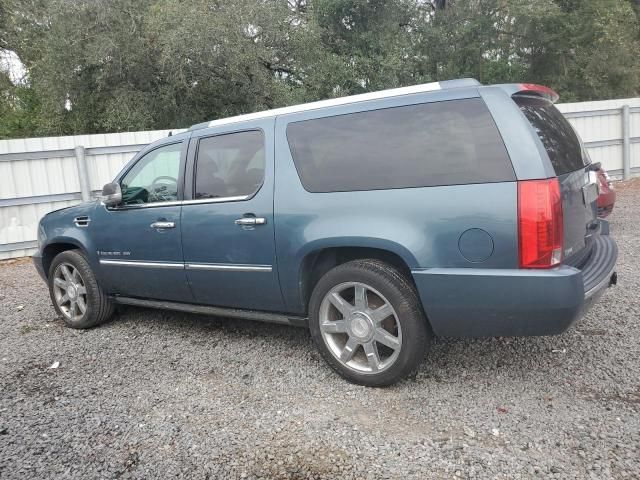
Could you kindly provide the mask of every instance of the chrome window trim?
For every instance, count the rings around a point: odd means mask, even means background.
[[[182,203],[182,201],[169,201],[167,202],[154,202],[143,204],[126,205],[114,207],[107,207],[105,204],[105,208],[109,211],[117,211],[134,210],[146,208],[151,208],[165,206],[180,206]],[[100,203],[104,205],[104,201]]]
[[[182,205],[202,204],[213,203],[217,203],[234,202],[243,201],[249,199],[253,194],[252,195],[234,196],[225,197],[205,198],[200,199],[186,200],[182,201]]]
[[[153,202],[145,204],[139,204],[114,207],[108,208],[102,201],[101,204],[109,211],[115,211],[134,210],[146,208],[153,208],[165,206],[178,206],[199,204],[220,203],[235,202],[244,201],[249,199],[254,195],[246,195],[244,196],[239,196],[221,197],[179,201],[163,202]]]
[[[184,269],[185,267],[183,263],[173,262],[163,262],[145,261],[123,260],[100,259],[99,262],[102,265],[116,265],[120,266],[153,268],[172,269]]]
[[[230,271],[253,272],[272,272],[272,265],[235,264],[223,264],[201,263],[185,263],[185,269],[196,270],[221,271]]]

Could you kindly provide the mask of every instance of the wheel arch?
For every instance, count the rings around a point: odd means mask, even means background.
[[[306,314],[307,313],[311,294],[317,283],[323,275],[333,268],[353,260],[362,259],[376,259],[392,265],[402,272],[410,283],[415,287],[414,279],[411,274],[411,267],[415,265],[415,259],[407,252],[400,252],[396,249],[391,249],[387,246],[353,245],[340,245],[323,246],[312,250],[305,254],[300,263],[298,279],[300,301]]]
[[[42,261],[44,274],[48,278],[51,264],[54,258],[59,254],[65,251],[72,250],[80,250],[87,257],[87,252],[83,245],[75,239],[71,238],[62,238],[49,242],[42,250]]]

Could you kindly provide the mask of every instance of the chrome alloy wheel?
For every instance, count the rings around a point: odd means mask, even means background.
[[[319,311],[320,330],[324,341],[331,353],[345,366],[359,373],[372,374],[386,370],[397,360],[402,344],[402,331],[395,310],[382,294],[366,284],[357,282],[350,282],[337,285],[328,292],[323,299]]]
[[[55,300],[60,310],[66,318],[72,321],[76,321],[81,319],[86,311],[87,307],[87,293],[85,284],[77,269],[72,265],[68,263],[62,263],[55,268],[53,279],[53,289]]]

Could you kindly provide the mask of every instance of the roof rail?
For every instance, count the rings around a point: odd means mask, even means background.
[[[456,88],[471,87],[479,86],[482,84],[475,79],[469,78],[429,83],[412,86],[390,89],[349,96],[334,98],[308,103],[279,108],[226,118],[219,119],[194,125],[188,130],[195,130],[252,120],[267,118],[275,116],[312,110],[373,100],[406,95]]]
[[[443,90],[444,89],[461,88],[466,87],[483,86],[478,80],[471,78],[463,78],[461,79],[456,79],[443,81],[439,82]]]

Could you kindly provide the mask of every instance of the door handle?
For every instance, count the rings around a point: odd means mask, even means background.
[[[151,224],[150,227],[156,229],[164,229],[175,228],[175,224],[174,222],[166,221],[158,221]]]
[[[235,225],[245,226],[262,225],[266,224],[266,219],[261,217],[243,217],[235,220]]]

